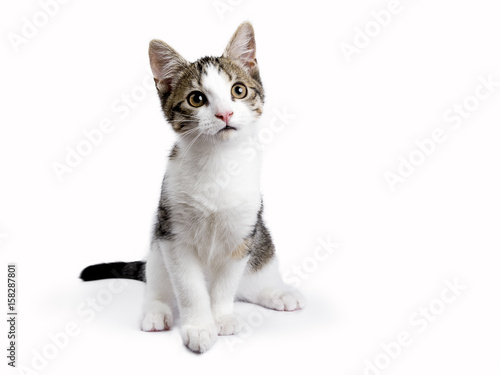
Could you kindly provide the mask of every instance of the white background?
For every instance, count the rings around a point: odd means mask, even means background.
[[[477,374],[498,372],[500,303],[498,299],[500,198],[499,159],[500,86],[454,130],[442,116],[475,92],[480,76],[500,81],[499,7],[491,0],[457,1],[401,0],[400,12],[348,62],[340,47],[342,43],[353,44],[357,28],[364,30],[377,12],[388,7],[388,1],[236,1],[220,17],[211,1],[112,1],[68,1],[16,51],[8,39],[12,32],[21,36],[25,17],[31,21],[41,9],[37,1],[3,3],[0,13],[1,34],[0,227],[2,278],[5,282],[7,261],[18,263],[18,363],[31,368],[33,355],[51,346],[50,334],[61,332],[72,321],[79,330],[40,373],[57,374],[233,373],[364,374],[367,361],[385,364],[384,374]],[[235,306],[255,327],[237,342],[222,337],[206,355],[194,355],[182,346],[177,324],[169,333],[141,333],[138,323],[144,285],[132,281],[91,319],[77,310],[90,298],[107,296],[108,281],[83,283],[77,278],[82,268],[96,262],[141,259],[146,253],[166,159],[175,135],[162,118],[156,93],[139,87],[150,84],[147,50],[150,38],[163,39],[191,61],[205,55],[220,55],[234,30],[243,20],[250,20],[256,30],[258,57],[267,97],[266,122],[283,109],[295,117],[265,145],[263,188],[266,207],[265,217],[273,235],[284,272],[298,266],[308,268],[299,285],[309,304],[299,313],[272,313],[245,303]],[[446,131],[446,140],[392,192],[383,174],[396,171],[401,159],[417,149],[414,141],[428,138],[436,127]],[[84,140],[83,131],[97,128],[108,117],[114,128],[61,182],[53,171],[53,162],[64,163],[68,152]],[[424,306],[445,307],[421,332],[409,319]],[[382,345],[392,342],[406,331],[412,343],[386,364]],[[127,115],[113,110],[115,104],[134,90],[147,93]],[[467,287],[452,303],[436,302],[449,279]],[[340,246],[326,259],[313,261],[319,238],[336,240]],[[7,325],[1,326],[2,368],[6,368]]]

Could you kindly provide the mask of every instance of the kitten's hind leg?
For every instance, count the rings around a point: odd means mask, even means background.
[[[263,265],[260,269],[256,270],[249,267],[242,278],[238,289],[237,298],[239,300],[254,303],[270,309],[281,311],[293,311],[302,309],[305,305],[305,301],[301,294],[292,287],[283,282],[279,273],[277,260],[273,257],[267,264]]]
[[[153,242],[146,264],[146,291],[141,322],[141,330],[149,332],[168,330],[173,326],[173,317],[172,310],[175,298],[170,279],[157,243]]]

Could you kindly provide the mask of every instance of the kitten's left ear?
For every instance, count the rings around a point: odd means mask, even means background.
[[[241,24],[233,35],[226,48],[222,56],[232,60],[240,64],[250,73],[252,73],[257,70],[256,50],[256,46],[254,32],[252,25],[248,22],[245,22]]]

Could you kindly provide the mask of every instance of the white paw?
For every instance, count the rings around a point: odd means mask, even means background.
[[[203,353],[210,349],[216,341],[217,337],[217,328],[215,324],[211,323],[212,324],[198,325],[185,325],[181,327],[181,334],[183,342],[188,348],[194,352],[199,353]]]
[[[280,311],[294,311],[299,310],[305,307],[305,301],[299,292],[295,291],[286,291],[275,289],[269,290],[263,292],[260,299],[261,305],[268,308]]]
[[[150,332],[168,330],[172,327],[173,323],[173,316],[170,308],[166,304],[156,301],[150,304],[143,314],[141,324],[141,328],[143,331]]]
[[[219,317],[215,319],[218,332],[218,335],[224,336],[229,335],[233,335],[239,333],[242,329],[242,319],[239,315],[235,314],[229,314],[231,315],[226,315]]]

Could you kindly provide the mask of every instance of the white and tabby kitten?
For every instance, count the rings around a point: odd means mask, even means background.
[[[304,303],[300,295],[282,281],[278,271],[274,245],[262,218],[263,207],[260,189],[260,156],[248,161],[238,152],[241,142],[256,134],[264,102],[264,93],[255,54],[255,39],[251,23],[243,23],[236,31],[221,57],[205,57],[191,64],[163,41],[151,40],[149,53],[151,65],[164,115],[179,137],[170,155],[167,170],[165,174],[151,249],[146,262],[116,263],[95,265],[86,268],[80,277],[85,281],[114,277],[122,277],[148,281],[141,325],[144,331],[168,330],[173,324],[172,306],[177,303],[181,321],[181,333],[184,344],[194,352],[205,352],[213,345],[218,335],[233,335],[241,330],[241,319],[232,312],[235,299],[250,302],[275,310],[290,311],[301,309]],[[217,177],[229,168],[234,172],[225,184],[216,184]]]

